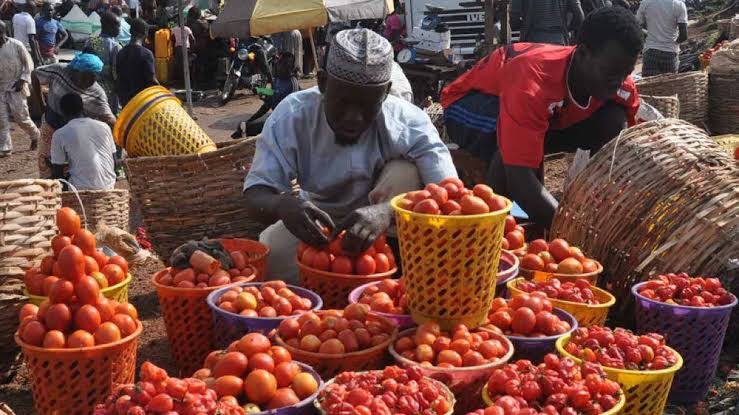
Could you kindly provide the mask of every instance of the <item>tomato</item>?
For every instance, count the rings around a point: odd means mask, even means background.
[[[120,330],[114,323],[110,322],[101,323],[94,333],[94,339],[96,345],[111,343],[118,341],[122,338]]]
[[[524,335],[531,333],[536,325],[536,315],[530,308],[522,307],[515,310],[512,317],[511,328],[514,332],[523,334]]]
[[[72,320],[72,313],[70,307],[66,304],[61,303],[59,304],[53,304],[49,306],[47,312],[46,310],[45,319],[46,327],[51,330],[58,330],[64,332],[70,327]]]
[[[68,337],[67,342],[67,348],[75,348],[94,347],[95,343],[93,335],[88,332],[84,330],[76,330]]]
[[[51,240],[51,244],[54,257],[58,257],[61,250],[72,243],[71,238],[67,236],[61,235],[57,235]]]
[[[127,337],[132,334],[136,331],[137,325],[135,321],[129,316],[124,314],[115,314],[111,320],[120,330],[123,337]]]
[[[69,303],[74,295],[74,286],[69,280],[60,279],[54,283],[49,291],[49,302],[53,304],[62,303]]]
[[[328,252],[324,251],[319,251],[314,255],[311,267],[323,271],[329,271],[331,267],[331,259]]]
[[[459,203],[461,208],[461,213],[464,215],[469,215],[484,214],[489,212],[490,210],[488,206],[483,199],[476,196],[466,195],[461,198]]]
[[[117,284],[123,281],[126,277],[121,267],[115,264],[106,264],[100,271],[105,275],[108,280],[109,285],[112,286]]]
[[[128,274],[129,270],[128,261],[127,263],[126,259],[121,256],[117,255],[110,257],[107,261],[108,264],[114,264],[119,266],[122,270],[124,274]],[[245,269],[245,265],[244,267],[236,267],[240,269]]]
[[[299,373],[294,376],[291,386],[292,388],[301,400],[306,398],[310,396],[315,393],[318,389],[318,383],[315,379],[311,374],[307,372],[302,372],[304,373]]]
[[[523,247],[525,243],[525,238],[523,233],[513,230],[515,231],[510,232],[505,235],[505,239],[508,241],[509,249],[516,250],[514,249],[519,249]]]
[[[568,242],[563,239],[555,239],[549,243],[548,250],[553,256],[558,263],[565,259],[569,257],[570,253],[569,250],[570,246]]]
[[[583,271],[583,266],[581,262],[575,258],[567,258],[559,262],[557,272],[563,274],[581,274]]]
[[[274,395],[267,404],[267,409],[272,410],[280,408],[294,405],[300,402],[300,400],[292,389],[288,388],[281,388],[276,390]]]
[[[101,323],[101,317],[99,312],[95,306],[87,304],[83,304],[75,314],[74,318],[75,326],[80,329],[93,333],[97,330]]]
[[[424,199],[418,202],[414,207],[413,212],[424,214],[434,215],[438,215],[441,211],[438,203],[434,199],[428,198],[429,199]]]
[[[420,190],[422,191],[414,191],[406,193],[405,197],[404,198],[409,200],[413,202],[414,205],[419,203],[420,202],[425,199],[429,199],[431,196],[430,192],[429,192],[425,190]]]
[[[212,376],[218,378],[222,376],[231,375],[240,377],[245,373],[250,362],[244,354],[240,352],[229,352],[222,356],[212,369]]]
[[[509,312],[505,311],[497,311],[490,316],[489,319],[491,323],[499,328],[504,331],[509,329],[513,320],[513,318]]]
[[[356,273],[359,275],[369,275],[374,274],[376,269],[376,265],[375,261],[373,257],[365,254],[358,257],[355,264],[356,268]]]
[[[80,248],[74,245],[67,245],[60,252],[56,263],[59,267],[60,276],[68,279],[72,281],[77,281],[80,277],[84,276],[85,270],[84,255]]]
[[[99,286],[97,282],[94,278],[87,276],[82,276],[78,281],[75,286],[75,293],[80,303],[85,304],[96,304],[98,300],[100,294],[100,290]]]
[[[93,233],[85,229],[79,229],[74,235],[72,239],[72,243],[80,248],[85,255],[92,255],[96,250],[96,241],[95,237]]]
[[[251,402],[260,405],[269,402],[275,394],[277,389],[277,382],[275,376],[265,370],[258,369],[251,372],[247,377],[244,385],[244,389],[247,399]]]
[[[62,235],[70,237],[74,235],[80,228],[81,224],[81,220],[78,214],[72,209],[67,207],[62,208],[57,210],[56,215],[56,223],[57,227]]]
[[[354,273],[354,265],[351,259],[345,256],[336,256],[331,266],[331,272],[342,274],[349,275]]]
[[[520,267],[528,270],[539,271],[543,271],[545,266],[544,260],[539,256],[535,254],[530,253],[526,254],[521,260],[520,263]]]
[[[484,184],[476,184],[473,188],[473,195],[483,200],[491,198],[495,196],[493,189],[488,186]]]
[[[174,409],[174,402],[171,396],[164,393],[160,393],[152,398],[146,406],[146,411],[161,413],[165,413]]]
[[[34,346],[42,346],[46,335],[46,329],[43,324],[37,321],[31,321],[26,324],[21,332],[20,337],[24,342]]]
[[[425,190],[429,192],[431,198],[436,202],[438,206],[443,206],[449,199],[449,195],[445,188],[435,184],[431,183],[426,186]]]

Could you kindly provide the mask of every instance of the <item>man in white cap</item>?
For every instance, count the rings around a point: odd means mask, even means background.
[[[389,42],[380,35],[365,29],[339,31],[330,47],[325,69],[318,74],[318,86],[289,96],[280,103],[266,122],[257,146],[252,166],[244,185],[245,202],[254,218],[271,225],[260,235],[260,241],[271,247],[267,278],[278,278],[293,282],[297,279],[295,259],[298,240],[313,246],[324,246],[330,241],[321,230],[323,225],[337,233],[346,229],[343,250],[357,254],[367,248],[390,226],[393,216],[388,200],[396,194],[421,188],[423,183],[438,182],[447,177],[458,177],[451,158],[428,116],[420,109],[390,94],[393,50]],[[291,195],[291,180],[296,180],[301,189],[298,197]]]

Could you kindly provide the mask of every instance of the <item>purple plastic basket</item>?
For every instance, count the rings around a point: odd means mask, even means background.
[[[246,334],[253,332],[258,332],[270,336],[270,332],[278,327],[282,320],[294,316],[278,317],[271,318],[265,317],[248,317],[233,313],[223,310],[216,305],[216,300],[234,286],[229,286],[217,290],[208,295],[206,300],[208,305],[212,311],[212,317],[215,336],[215,343],[218,348],[225,348],[232,342],[241,338]],[[286,286],[298,295],[305,298],[309,298],[313,306],[312,310],[320,310],[323,305],[321,298],[315,293],[309,290],[291,285]],[[260,289],[265,283],[263,282],[246,282],[235,286],[245,287],[254,286]]]
[[[667,345],[675,349],[683,357],[684,367],[676,373],[669,397],[670,402],[685,404],[697,402],[703,399],[712,383],[719,360],[721,350],[733,307],[737,305],[736,296],[731,304],[711,308],[674,305],[648,299],[637,292],[644,283],[638,283],[631,288],[636,301],[636,328],[638,332],[654,332],[665,335]]]
[[[416,324],[413,320],[410,314],[395,314],[371,311],[370,313],[386,318],[390,320],[402,330],[416,326]],[[352,290],[348,298],[350,304],[354,304],[358,303],[361,296],[365,289],[371,286],[381,283],[381,280],[376,282],[371,282],[360,286]]]
[[[501,253],[496,285],[495,297],[507,298],[508,296],[507,282],[517,277],[519,272],[519,259],[511,251],[502,250]]]
[[[317,372],[310,366],[301,362],[295,361],[295,363],[299,365],[303,371],[311,374],[318,383],[318,387],[316,392],[310,396],[302,400],[298,403],[294,405],[271,410],[254,413],[250,415],[312,415],[316,412],[313,403],[324,385],[322,380]]]
[[[562,320],[567,322],[571,325],[571,329],[567,332],[560,335],[534,338],[506,335],[506,336],[512,343],[514,347],[514,355],[512,359],[514,361],[522,359],[526,359],[530,360],[534,363],[540,363],[545,355],[549,353],[556,353],[556,348],[555,344],[558,339],[566,334],[572,333],[579,326],[574,316],[564,310],[554,307],[552,313],[556,315]]]

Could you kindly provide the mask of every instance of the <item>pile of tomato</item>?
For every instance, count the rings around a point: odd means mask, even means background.
[[[216,299],[216,303],[222,310],[248,317],[279,317],[302,313],[311,309],[313,305],[310,299],[301,297],[289,288],[283,281],[277,280],[263,283],[261,287],[253,286],[243,287],[237,286],[229,289]]]
[[[518,250],[524,248],[525,244],[525,231],[523,227],[517,224],[515,218],[511,215],[506,215],[505,221],[504,236],[502,242],[502,249],[507,250]]]
[[[329,415],[382,415],[401,414],[405,415],[420,414],[431,414],[444,415],[452,409],[452,402],[448,392],[441,383],[424,377],[419,367],[412,367],[405,369],[395,366],[389,366],[383,370],[364,372],[344,372],[340,374],[320,392],[318,400],[321,408]]]
[[[268,337],[258,333],[250,333],[233,343],[225,350],[212,351],[205,360],[204,367],[193,374],[194,378],[199,379],[215,391],[218,398],[228,400],[238,405],[249,405],[249,413],[275,409],[296,404],[318,391],[318,383],[311,373],[303,371],[300,366],[293,361],[290,352],[281,346],[273,346]]]
[[[494,404],[488,408],[479,410],[471,414],[490,415],[558,415],[599,414],[614,408],[618,403],[623,393],[618,382],[607,379],[601,367],[587,362],[579,366],[571,358],[560,358],[554,354],[548,354],[538,366],[527,360],[521,360],[494,371],[487,383],[487,391]]]
[[[719,279],[715,278],[692,277],[684,273],[677,274],[669,273],[670,274],[656,276],[639,287],[638,293],[647,298],[671,304],[696,307],[713,307],[731,304],[736,298],[723,287]]]
[[[677,355],[666,346],[664,336],[656,333],[649,333],[641,335],[636,335],[630,331],[622,328],[611,329],[607,327],[593,326],[586,328],[578,328],[573,332],[570,341],[564,346],[567,352],[587,362],[597,363],[607,367],[631,370],[661,370],[675,365],[678,359]]]
[[[157,282],[162,285],[183,288],[202,288],[222,286],[234,283],[251,281],[254,269],[247,264],[246,257],[243,252],[239,251],[229,252],[234,268],[226,270],[219,267],[213,271],[209,271],[195,267],[190,267],[182,269],[170,268],[168,273],[164,273],[158,277]],[[193,255],[201,255],[203,251],[197,251]]]
[[[588,304],[600,304],[593,291],[593,287],[587,279],[578,278],[573,282],[561,282],[558,278],[553,278],[546,281],[533,282],[531,281],[521,281],[517,284],[516,288],[527,293],[540,292],[545,294],[548,298],[577,303]]]
[[[388,341],[396,327],[389,322],[369,316],[369,307],[364,304],[350,304],[343,310],[325,310],[318,313],[312,312],[307,312],[297,317],[284,320],[279,324],[278,333],[281,340],[291,347],[309,352],[329,354],[341,354],[354,352],[383,344]]]
[[[246,413],[243,408],[227,399],[218,402],[215,391],[209,388],[203,380],[192,378],[181,379],[169,377],[165,370],[154,365],[147,361],[142,364],[140,371],[140,381],[135,384],[116,385],[112,394],[107,397],[105,403],[96,406],[93,415],[167,415],[175,413],[182,415],[198,414],[207,415],[242,415]]]
[[[365,251],[358,255],[351,255],[343,250],[342,245],[345,232],[341,232],[336,238],[331,241],[327,247],[321,248],[309,246],[301,242],[298,243],[297,252],[297,257],[300,263],[308,267],[323,271],[349,275],[369,275],[383,273],[393,270],[396,266],[394,255],[391,248],[386,242],[386,236],[382,235]]]
[[[551,303],[544,293],[535,292],[530,295],[526,293],[519,295],[508,301],[501,298],[495,298],[488,316],[488,323],[484,326],[508,335],[522,337],[542,337],[560,335],[570,331],[572,327],[569,322],[560,319],[556,314],[552,313],[553,308]]]
[[[446,178],[438,184],[431,183],[426,186],[424,190],[407,192],[398,203],[399,208],[423,214],[438,215],[472,215],[489,213],[505,209],[509,202],[503,197],[495,194],[489,186],[482,184],[477,184],[471,189],[466,189],[462,180],[455,178]]]
[[[376,284],[371,285],[364,289],[358,301],[360,303],[369,305],[372,311],[400,315],[405,315],[409,314],[407,296],[402,278],[397,280],[393,279],[385,279]]]
[[[495,362],[508,353],[508,346],[494,337],[492,333],[485,331],[478,331],[472,332],[464,325],[458,325],[450,332],[443,332],[437,323],[427,322],[420,325],[414,332],[395,341],[394,350],[405,358],[419,363],[423,366],[434,366],[443,368],[466,367],[473,367]]]
[[[520,252],[521,256],[520,261],[520,268],[531,271],[544,271],[552,273],[567,274],[578,274],[594,272],[598,270],[599,266],[597,261],[586,257],[580,248],[573,246],[563,239],[555,239],[548,243],[542,239],[537,239],[528,243],[527,249]]]

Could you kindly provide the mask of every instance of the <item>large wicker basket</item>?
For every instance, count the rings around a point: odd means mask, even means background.
[[[739,133],[739,72],[731,73],[712,73],[709,77],[709,123],[711,134],[732,134]]]
[[[140,208],[143,221],[156,251],[165,260],[174,249],[189,240],[197,240],[204,237],[215,238],[244,238],[257,240],[264,226],[248,218],[242,191],[244,179],[249,170],[255,149],[255,137],[228,144],[216,151],[196,155],[130,158],[124,161],[132,198]]]
[[[678,95],[680,103],[680,118],[698,126],[704,129],[708,116],[708,76],[705,72],[699,71],[674,74],[666,74],[648,77],[644,78],[636,83],[638,90],[640,94],[655,96],[667,96]]]
[[[677,95],[669,96],[640,95],[640,98],[645,102],[651,105],[660,112],[663,117],[668,118],[679,118],[680,114],[680,102]]]
[[[559,206],[552,227],[552,235],[564,238],[600,260],[606,271],[602,282],[608,282],[609,291],[619,300],[618,308],[622,311],[633,303],[628,291],[632,285],[646,279],[651,272],[665,272],[678,270],[693,275],[723,275],[739,250],[739,202],[739,166],[723,149],[700,130],[684,121],[669,119],[644,123],[627,130],[596,154],[586,167],[569,185]]]
[[[86,221],[86,225],[89,230],[94,231],[99,223],[103,223],[109,226],[113,226],[128,232],[129,230],[129,191],[124,189],[114,189],[110,190],[85,190],[74,192],[70,191],[61,193],[62,202],[62,206],[71,208],[82,215],[83,211]],[[79,195],[81,201],[84,209],[81,208],[77,195]]]

